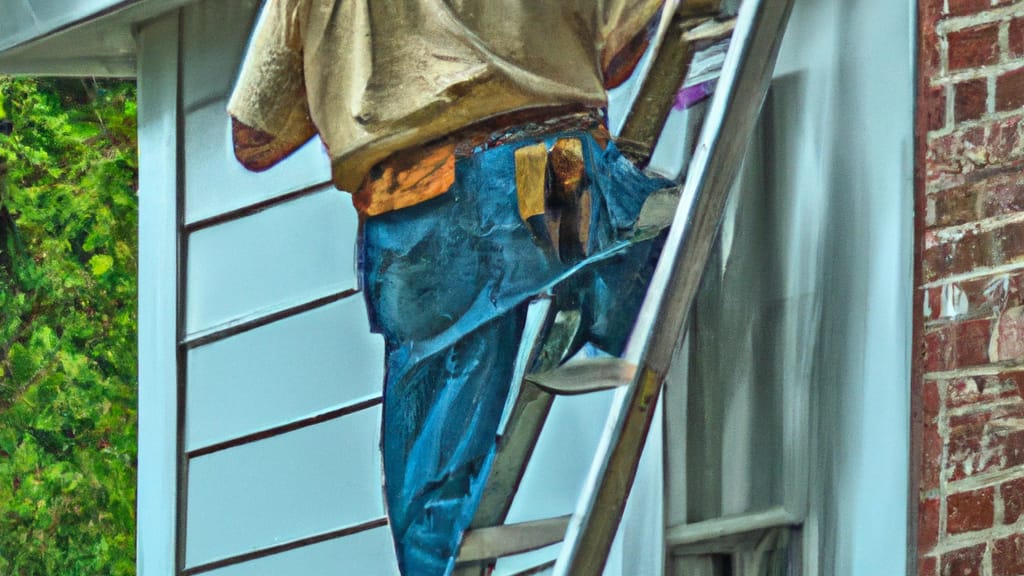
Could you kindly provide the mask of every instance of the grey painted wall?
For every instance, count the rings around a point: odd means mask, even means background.
[[[821,304],[821,318],[812,350],[805,350],[813,355],[812,403],[816,408],[811,430],[810,514],[806,532],[807,573],[852,576],[905,573],[907,558],[910,342],[912,278],[913,26],[914,3],[885,0],[806,0],[798,2],[782,53],[777,76],[797,85],[789,103],[776,101],[781,119],[799,128],[800,140],[777,152],[785,155],[773,178],[799,191],[800,201],[789,209],[795,225],[792,261],[800,282],[812,287]]]
[[[688,361],[666,392],[668,493],[667,521],[670,526],[781,506],[803,521],[803,559],[805,574],[860,576],[905,573],[907,561],[910,339],[912,260],[913,4],[880,0],[797,0],[763,116],[695,306]],[[666,138],[683,139],[682,131],[662,135]]]

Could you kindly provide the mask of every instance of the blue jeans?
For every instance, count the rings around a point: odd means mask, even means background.
[[[631,242],[634,224],[647,195],[672,183],[645,177],[610,144],[605,149],[587,132],[571,132],[544,137],[549,147],[560,138],[577,138],[582,140],[590,215],[582,250],[559,250],[537,222],[524,222],[520,215],[516,191],[515,150],[541,140],[525,140],[484,150],[456,162],[454,185],[443,195],[415,206],[369,218],[362,224],[361,253],[363,288],[374,330],[383,334],[386,342],[386,380],[384,392],[382,448],[388,513],[402,573],[411,576],[450,574],[463,532],[473,518],[495,451],[497,429],[509,389],[529,300],[544,290],[553,291],[559,304],[581,310],[583,321],[579,342],[588,341],[613,354],[620,354],[642,301],[660,246],[660,239]]]

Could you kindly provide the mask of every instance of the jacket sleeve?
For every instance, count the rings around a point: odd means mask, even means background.
[[[235,155],[240,162],[251,170],[264,170],[279,162],[297,149],[317,132],[310,117],[304,78],[302,44],[302,29],[309,0],[267,0],[252,38],[236,85],[229,102],[228,111],[232,118],[232,131]]]
[[[645,49],[650,35],[656,27],[657,17],[665,0],[598,0],[599,36],[602,42],[601,57],[601,65],[606,75],[608,87],[616,85],[627,77]]]

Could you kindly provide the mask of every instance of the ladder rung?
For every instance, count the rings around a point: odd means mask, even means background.
[[[545,391],[557,395],[571,395],[589,393],[621,387],[629,384],[635,376],[637,365],[619,358],[588,358],[569,362],[562,366],[550,371],[527,375],[526,380]]]
[[[700,551],[702,545],[706,546],[711,543],[730,537],[735,537],[763,530],[800,525],[799,517],[780,507],[773,507],[762,511],[710,519],[690,524],[682,524],[670,527],[666,532],[666,543],[670,550],[688,546]]]
[[[715,41],[723,39],[732,34],[736,26],[736,18],[731,18],[723,21],[711,20],[685,32],[683,37],[689,42],[694,43]]]
[[[469,530],[465,533],[457,562],[474,562],[493,559],[527,552],[555,544],[563,540],[570,519],[570,515],[548,519]]]

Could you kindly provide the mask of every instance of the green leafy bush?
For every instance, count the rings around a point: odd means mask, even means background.
[[[135,90],[131,82],[17,79],[0,77],[0,90],[14,128],[11,136],[0,135],[0,575],[122,575],[135,573],[136,349],[137,181]]]

